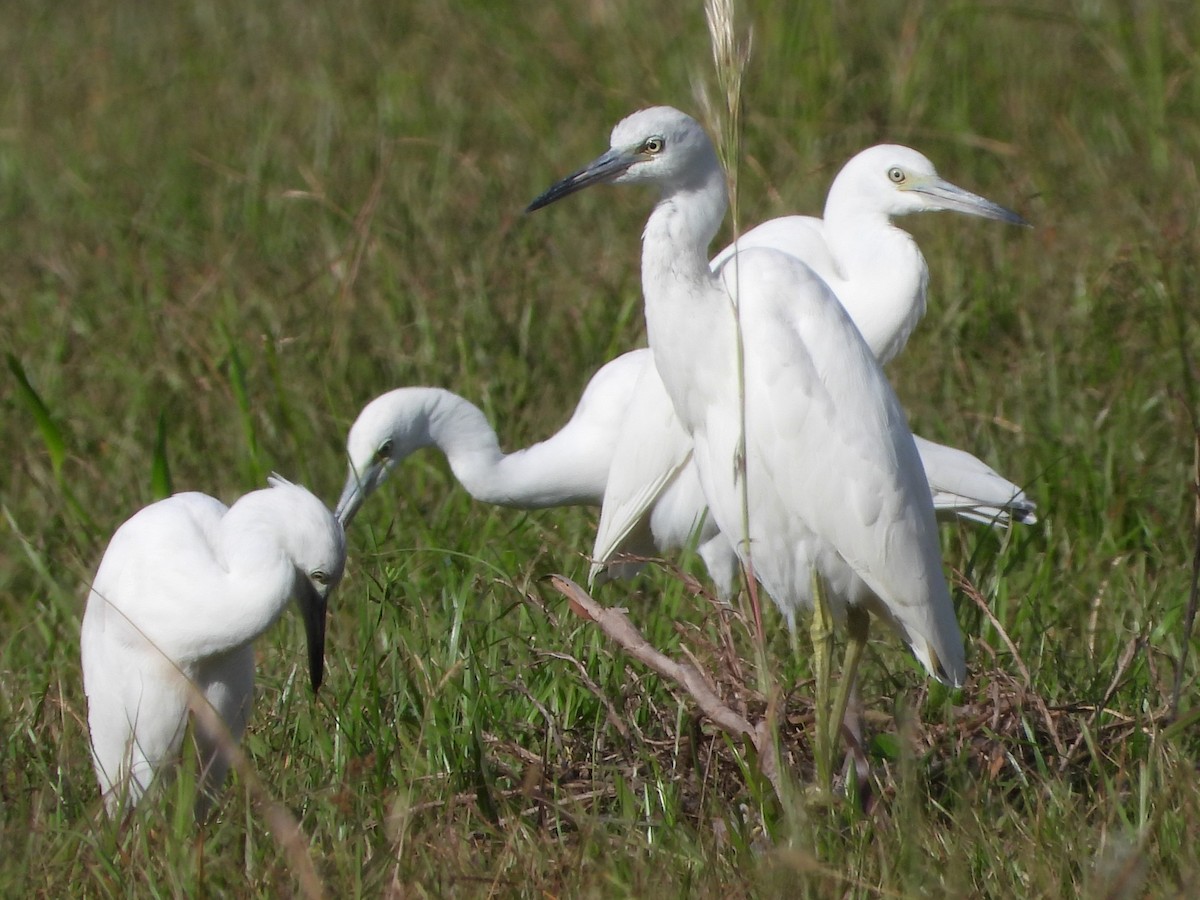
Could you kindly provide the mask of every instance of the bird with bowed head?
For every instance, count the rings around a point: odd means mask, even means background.
[[[502,452],[496,432],[478,407],[456,394],[437,387],[409,387],[394,389],[370,401],[360,412],[347,435],[348,474],[335,514],[347,528],[363,503],[404,459],[423,448],[436,447],[445,455],[456,478],[477,501],[524,509],[577,505],[598,505],[607,483],[615,441],[625,419],[628,403],[642,370],[642,360],[635,354],[626,354],[605,364],[589,381],[569,422],[548,440],[508,454]]]
[[[345,551],[344,530],[325,505],[307,490],[274,475],[268,488],[246,494],[229,507],[202,492],[181,493],[143,508],[115,530],[89,591],[81,632],[82,667],[94,766],[107,811],[114,817],[135,806],[157,776],[178,757],[190,711],[194,712],[194,734],[201,758],[203,791],[195,809],[202,819],[231,762],[226,748],[240,740],[252,709],[254,673],[253,641],[277,621],[292,598],[303,617],[308,646],[308,670],[314,692],[322,684],[327,604],[344,571]]]

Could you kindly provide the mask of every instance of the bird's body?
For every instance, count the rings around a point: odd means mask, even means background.
[[[813,583],[825,583],[836,612],[851,607],[871,609],[891,623],[931,674],[954,685],[966,678],[963,648],[942,570],[932,500],[913,438],[898,402],[869,347],[826,284],[798,259],[774,249],[754,248],[713,274],[706,252],[726,209],[725,178],[709,138],[694,120],[673,108],[659,107],[636,113],[615,126],[611,149],[590,166],[557,184],[530,205],[533,210],[597,181],[651,184],[662,192],[643,232],[642,279],[648,333],[657,371],[685,432],[689,435],[700,483],[718,529],[730,536],[789,622],[800,608],[813,605]],[[734,302],[744,340],[745,414],[744,445],[738,379],[738,340]]]
[[[345,551],[343,530],[322,503],[301,487],[277,481],[272,488],[247,494],[231,507],[201,493],[181,493],[140,510],[115,531],[91,586],[81,630],[81,655],[94,765],[106,805],[112,815],[137,803],[155,776],[179,751],[190,710],[207,700],[224,724],[218,727],[209,715],[196,716],[196,732],[209,792],[220,785],[229,762],[220,751],[227,739],[218,732],[224,726],[236,741],[243,731],[251,709],[254,667],[252,642],[275,622],[293,596],[300,602],[310,643],[309,663],[314,687],[320,683],[323,649],[325,604],[343,569]]]
[[[770,220],[750,230],[712,259],[710,269],[719,273],[736,254],[764,248],[797,257],[829,286],[881,364],[898,355],[925,311],[929,268],[912,236],[890,223],[892,217],[923,211],[951,210],[1013,223],[1024,222],[1017,214],[941,179],[929,160],[913,149],[896,145],[877,145],[859,153],[844,166],[830,187],[823,218],[791,216]],[[661,423],[655,446],[647,453],[634,432],[618,441],[593,554],[593,577],[603,572],[617,555],[628,551],[623,536],[640,532],[644,519],[655,514],[658,497],[653,490],[689,480],[691,447],[685,429]],[[967,453],[920,439],[916,441],[937,511],[997,526],[1036,522],[1035,507],[1022,490]],[[719,537],[702,535],[701,551],[721,594],[732,586],[733,552]],[[643,378],[638,395],[631,403],[629,421],[635,429],[643,422],[673,414],[661,395]],[[683,507],[678,497],[696,495],[678,491],[673,506],[681,523],[697,522],[703,510]],[[629,569],[617,562],[617,572]]]
[[[680,254],[664,258],[674,215],[663,215],[644,238],[643,278],[647,299],[647,327],[663,382],[691,439],[698,474],[716,524],[724,535],[739,536],[743,533],[743,498],[737,466],[741,428],[736,369],[737,354],[728,297],[737,297],[745,347],[745,467],[748,534],[736,546],[791,624],[798,610],[813,606],[812,572],[819,572],[836,603],[867,607],[895,625],[931,673],[959,684],[965,674],[961,643],[941,568],[932,503],[916,448],[897,400],[856,329],[820,279],[792,258],[767,250],[747,252],[700,292],[690,276],[679,291]],[[684,320],[700,324],[690,333],[679,333]]]

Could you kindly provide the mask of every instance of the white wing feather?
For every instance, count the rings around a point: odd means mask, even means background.
[[[646,349],[646,366],[639,379],[617,442],[609,472],[594,549],[590,577],[593,581],[603,573],[608,577],[624,577],[637,572],[638,564],[612,564],[613,558],[621,552],[644,556],[655,549],[650,514],[678,474],[691,460],[691,441],[675,414],[669,398],[654,366],[651,352]],[[660,540],[657,547],[667,549]]]
[[[754,352],[746,354],[746,381],[761,393],[747,397],[748,458],[751,553],[760,544],[775,546],[755,559],[755,572],[772,594],[811,600],[807,586],[813,564],[831,576],[832,593],[851,602],[866,602],[892,622],[932,674],[960,684],[966,673],[962,643],[942,570],[930,492],[905,416],[883,373],[849,317],[821,280],[789,256],[750,250],[738,255],[744,278],[754,278],[755,291],[745,292],[748,301],[771,308],[743,309],[744,341]],[[700,460],[701,435],[694,435],[707,497],[721,499],[713,513],[726,535],[741,534],[741,502],[732,471],[738,431],[736,404],[710,405],[704,438],[708,459]],[[737,263],[722,270],[727,290],[736,291]],[[789,530],[778,527],[788,521],[807,523]],[[836,547],[841,560],[820,557]],[[831,480],[825,473],[836,470],[840,478]]]

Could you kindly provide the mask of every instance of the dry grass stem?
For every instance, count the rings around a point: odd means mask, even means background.
[[[734,711],[720,698],[706,674],[689,662],[679,663],[666,656],[649,644],[623,610],[605,607],[596,602],[577,584],[565,576],[553,575],[550,579],[552,586],[567,598],[576,614],[594,623],[626,652],[686,692],[709,720],[736,739],[748,738],[758,753],[760,769],[782,799],[783,795],[777,757],[772,739],[764,720],[754,724]]]
[[[1066,756],[1066,747],[1058,733],[1055,721],[1044,701],[1035,689],[1033,679],[1018,650],[1006,631],[992,612],[985,599],[974,585],[960,572],[955,569],[954,573],[956,586],[960,588],[984,614],[1008,648],[1024,680],[1024,689],[1033,700],[1047,727],[1047,731],[1060,757]]]

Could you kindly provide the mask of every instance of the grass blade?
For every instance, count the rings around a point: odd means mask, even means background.
[[[151,469],[151,494],[154,500],[163,499],[172,495],[173,490],[167,454],[165,411],[161,411],[158,418],[153,457]]]
[[[247,383],[245,366],[233,337],[226,329],[222,329],[228,349],[228,371],[230,384],[238,409],[250,462],[251,471],[249,475],[251,481],[261,481],[265,473],[261,464],[252,403]]]
[[[22,402],[33,416],[49,456],[55,476],[61,481],[62,470],[66,454],[66,443],[63,433],[54,420],[49,409],[29,380],[21,363],[12,353],[6,354],[8,365],[18,384],[18,394]]]

